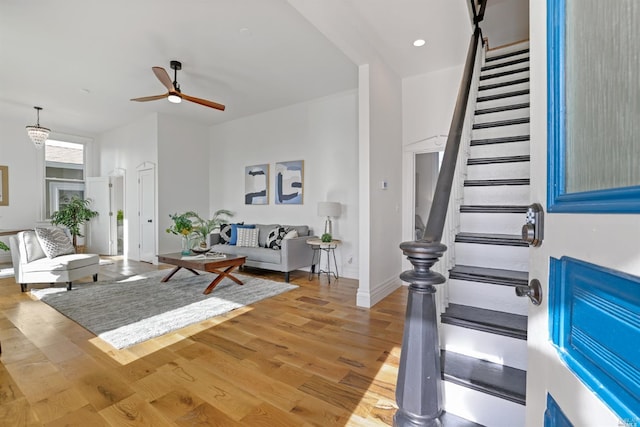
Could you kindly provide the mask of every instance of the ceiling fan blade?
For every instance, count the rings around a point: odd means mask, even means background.
[[[135,98],[129,100],[133,101],[141,102],[152,101],[157,100],[165,98],[169,95],[169,93],[165,93],[167,94],[151,96]]]
[[[183,93],[180,95],[185,99],[192,102],[205,106],[223,111],[225,110],[225,106],[221,104],[203,99],[195,97],[190,96]]]
[[[177,91],[171,79],[165,69],[161,67],[155,66],[152,69],[157,78],[158,78],[163,85],[167,88],[169,92],[173,91]]]

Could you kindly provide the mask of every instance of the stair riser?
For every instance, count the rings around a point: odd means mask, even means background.
[[[529,178],[530,174],[530,162],[526,161],[521,162],[499,163],[476,165],[467,165],[467,180],[473,180],[497,179],[514,178]]]
[[[526,118],[530,117],[530,108],[518,108],[520,109],[502,111],[498,112],[482,114],[474,116],[474,124],[486,123],[500,121],[517,119]]]
[[[522,72],[514,73],[509,75],[497,77],[490,78],[486,78],[480,81],[479,86],[481,86],[500,83],[507,82],[524,78],[530,78],[530,71],[520,71]],[[480,93],[484,93],[481,90]],[[484,74],[489,74],[488,72]],[[520,67],[523,68],[525,67]]]
[[[475,110],[476,109],[492,108],[494,107],[510,105],[529,102],[530,97],[527,93],[526,95],[520,95],[488,101],[477,102]]]
[[[477,307],[487,309],[522,315],[528,315],[528,298],[520,298],[515,295],[515,287],[511,286],[499,285],[454,279],[449,279],[449,300],[451,303]]]
[[[442,324],[441,343],[441,348],[457,353],[525,370],[527,366],[527,341],[523,340],[448,324]]]
[[[518,205],[529,205],[529,185],[519,185],[517,186],[502,186],[480,187],[464,187],[463,193],[464,195],[463,203],[469,205],[507,205],[511,204]]]
[[[529,82],[517,84],[496,88],[479,91],[478,95],[479,97],[490,96],[500,94],[517,91],[525,90],[529,90]]]
[[[470,157],[473,158],[494,157],[505,156],[528,155],[530,151],[529,149],[530,141],[517,141],[519,142],[500,143],[474,146],[470,147]]]
[[[517,55],[514,55],[499,59],[494,60],[493,61],[491,56],[487,57],[488,61],[486,61],[485,65],[489,65],[493,66],[494,65],[503,64],[514,61],[523,59],[528,60],[529,58],[529,54],[530,53],[526,52],[525,53],[521,53]],[[498,56],[500,55],[495,55]]]
[[[529,135],[530,129],[529,123],[524,124],[520,124],[494,127],[483,129],[474,129],[472,132],[472,139],[481,139],[502,137],[509,136],[525,135]]]
[[[498,427],[521,427],[525,426],[525,406],[474,390],[446,381],[444,381],[444,404],[446,412],[456,415],[485,426]]]
[[[521,62],[510,65],[500,67],[481,71],[481,76],[485,76],[506,71],[528,67],[530,66],[529,60],[524,62]],[[508,62],[508,60],[500,61],[502,63]],[[511,60],[515,60],[516,57],[508,59]],[[494,65],[492,62],[486,65]]]
[[[526,247],[520,247],[469,243],[455,242],[455,255],[457,264],[511,270],[524,271],[528,271],[528,261],[529,249]]]
[[[529,41],[527,40],[519,43],[507,46],[501,47],[497,49],[488,50],[486,54],[487,59],[491,57],[521,50],[529,48]]]
[[[525,222],[525,214],[517,213],[469,213],[465,212],[460,214],[460,231],[474,233],[488,233],[503,234],[520,235],[522,226]]]

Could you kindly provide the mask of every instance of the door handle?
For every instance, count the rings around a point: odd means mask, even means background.
[[[147,221],[148,223],[152,223],[152,219],[148,219]]]
[[[534,203],[528,207],[526,214],[526,221],[522,228],[522,240],[526,241],[531,246],[539,246],[542,244],[544,227],[544,211],[542,207],[539,203]]]
[[[528,286],[521,285],[515,287],[515,292],[518,297],[528,297],[534,305],[540,305],[542,301],[542,287],[540,281],[537,279],[532,279]]]

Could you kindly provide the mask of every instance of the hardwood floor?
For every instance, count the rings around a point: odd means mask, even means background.
[[[355,308],[357,281],[342,278],[328,285],[324,279],[309,281],[306,272],[294,272],[290,277],[297,289],[122,350],[115,350],[91,333],[42,302],[31,299],[12,278],[0,279],[0,341],[2,345],[0,372],[0,426],[358,426],[391,425],[396,406],[394,394],[407,293],[403,287],[371,309]],[[100,280],[157,269],[153,265],[116,259],[113,265],[100,266]],[[242,273],[283,281],[282,274],[246,269]]]

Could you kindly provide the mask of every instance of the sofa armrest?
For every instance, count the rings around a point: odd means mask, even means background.
[[[312,266],[313,252],[311,245],[307,244],[307,240],[318,237],[314,236],[302,236],[297,238],[287,239],[283,239],[281,245],[281,261],[283,269],[286,272],[295,270],[304,267]]]

